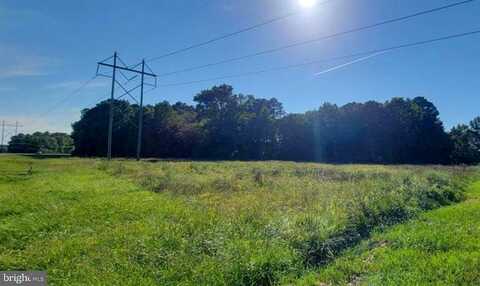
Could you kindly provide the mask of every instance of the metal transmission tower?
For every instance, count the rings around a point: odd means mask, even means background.
[[[17,135],[18,133],[18,129],[19,127],[23,127],[21,124],[20,126],[18,121],[15,122],[15,124],[8,123],[4,120],[2,120],[1,123],[1,137],[0,148],[3,148],[5,139],[5,129],[8,128],[15,128],[15,133],[13,134]]]
[[[114,102],[115,99],[119,99],[127,95],[136,102],[139,106],[138,132],[136,156],[137,160],[140,160],[141,154],[141,148],[143,125],[143,104],[144,86],[146,85],[155,88],[157,87],[157,75],[155,75],[151,69],[145,62],[145,60],[138,64],[133,66],[127,66],[121,59],[115,51],[114,55],[100,62],[98,62],[96,75],[98,76],[107,77],[112,79],[111,89],[108,134],[108,145],[107,158],[110,160],[112,156],[112,146]],[[132,88],[128,89],[125,86],[139,77],[140,75],[140,83]],[[102,66],[113,70],[111,76],[101,73]],[[115,87],[118,85],[123,91],[123,94],[115,98]],[[137,89],[140,88],[140,97],[139,102],[131,93]],[[154,84],[145,82],[145,76],[153,78]],[[126,81],[123,85],[117,78],[117,72]],[[145,72],[147,68],[149,72]],[[136,69],[140,67],[142,69]]]

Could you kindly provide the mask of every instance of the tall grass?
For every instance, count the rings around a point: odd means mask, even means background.
[[[101,160],[59,159],[41,161],[16,157],[12,159],[0,158],[0,165],[7,167],[13,164],[33,164],[33,174],[24,179],[14,178],[0,181],[0,269],[48,269],[53,282],[57,284],[81,283],[100,284],[119,279],[126,285],[156,284],[167,285],[273,285],[288,277],[299,276],[308,269],[327,263],[341,252],[366,237],[375,229],[382,228],[416,216],[420,212],[462,200],[462,181],[469,172],[460,168],[407,166],[399,167],[347,165],[341,166],[279,162],[137,162],[120,160],[109,163]]]

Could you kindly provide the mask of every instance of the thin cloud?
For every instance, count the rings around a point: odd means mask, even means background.
[[[380,52],[376,53],[350,61],[346,63],[341,64],[321,71],[314,74],[315,76],[319,76],[327,73],[332,72],[339,69],[344,68],[357,63],[362,62],[369,59],[386,53],[386,51],[382,51],[384,52]]]
[[[48,75],[48,74],[45,70],[38,66],[30,64],[28,64],[22,65],[21,64],[17,65],[11,66],[1,70],[0,73],[0,78],[4,79],[7,78],[20,77],[35,76],[39,76]]]
[[[21,27],[27,25],[33,21],[38,25],[53,25],[58,23],[51,17],[39,10],[27,9],[20,9],[9,7],[2,7],[0,3],[0,25],[7,27]]]
[[[44,16],[43,14],[36,10],[26,9],[13,9],[0,6],[0,15],[4,17],[18,18],[22,18],[22,19],[38,17]]]
[[[10,92],[15,91],[18,89],[14,87],[0,87],[0,92]]]
[[[84,84],[84,81],[77,80],[73,80],[71,81],[67,81],[49,84],[45,86],[45,88],[50,89],[60,89],[64,91],[65,90],[73,90],[77,89]],[[99,88],[103,88],[107,86],[107,82],[105,81],[97,81],[99,80],[92,82],[88,85],[87,84],[86,88],[91,89]]]
[[[40,76],[51,74],[54,68],[59,66],[60,63],[58,59],[55,59],[41,56],[33,55],[27,52],[22,52],[18,47],[0,47],[0,61],[3,65],[3,67],[0,71],[0,79],[19,77]]]

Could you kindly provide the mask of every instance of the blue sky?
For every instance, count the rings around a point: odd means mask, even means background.
[[[106,1],[2,0],[0,5],[0,95],[3,100],[0,106],[0,118],[12,122],[19,120],[24,126],[22,131],[29,132],[36,130],[69,131],[71,123],[79,118],[81,110],[109,96],[109,79],[97,79],[80,92],[63,102],[65,97],[95,74],[96,62],[111,55],[116,50],[129,65],[144,58],[150,58],[199,42],[299,9],[300,14],[244,34],[178,55],[152,62],[150,66],[159,74],[277,47],[294,42],[330,34],[456,2],[449,0],[333,0],[326,4],[302,9],[296,0],[178,0]],[[340,104],[371,100],[384,101],[396,96],[407,97],[424,96],[436,104],[447,127],[466,122],[480,114],[480,59],[479,54],[480,34],[469,37],[383,54],[319,76],[315,74],[343,62],[321,63],[301,68],[268,73],[260,75],[171,87],[161,87],[146,95],[146,103],[153,103],[163,100],[190,102],[195,94],[216,84],[226,83],[234,86],[236,92],[264,97],[275,97],[283,103],[286,112],[301,112],[313,109],[325,102]],[[159,84],[167,84],[239,73],[359,52],[480,29],[480,0],[470,4],[365,31],[246,60],[196,71],[160,78]]]

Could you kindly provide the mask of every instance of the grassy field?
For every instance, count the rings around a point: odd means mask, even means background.
[[[359,285],[480,285],[480,210],[480,181],[469,187],[467,200],[459,204],[430,212],[413,221],[396,227],[384,233],[379,232],[374,234],[371,239],[363,242],[358,246],[347,252],[324,269],[320,269],[292,283],[298,285]]]
[[[357,264],[338,258],[345,249],[351,255],[362,255],[364,242],[354,250],[349,250],[372,233],[378,233],[390,226],[418,216],[425,211],[462,201],[467,183],[475,171],[459,167],[368,166],[352,165],[341,166],[279,162],[139,162],[118,160],[110,163],[101,160],[68,158],[56,159],[39,159],[15,156],[0,156],[0,270],[48,270],[49,282],[53,285],[265,285],[288,283],[342,283],[368,275],[368,270],[359,273]],[[400,236],[408,230],[407,223],[404,230],[392,230],[386,234]],[[396,281],[386,276],[371,277],[372,281]],[[384,262],[379,262],[378,267],[389,267],[387,255]],[[405,243],[413,242],[406,237]]]

